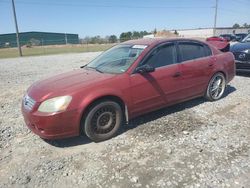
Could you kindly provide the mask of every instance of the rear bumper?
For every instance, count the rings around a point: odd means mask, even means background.
[[[66,138],[69,137],[78,136],[80,132],[79,129],[79,122],[77,122],[78,119],[77,110],[67,111],[59,113],[49,114],[42,113],[37,111],[29,111],[25,109],[23,105],[22,106],[22,113],[26,124],[30,130],[42,138],[51,140],[56,139]]]

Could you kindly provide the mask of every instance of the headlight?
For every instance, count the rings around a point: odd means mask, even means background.
[[[71,101],[72,99],[72,97],[70,96],[60,96],[62,97],[57,97],[49,99],[41,103],[41,104],[38,109],[38,111],[43,112],[47,112],[49,113],[62,111],[66,110],[66,109]]]
[[[250,53],[250,49],[247,49],[242,52],[249,53]]]

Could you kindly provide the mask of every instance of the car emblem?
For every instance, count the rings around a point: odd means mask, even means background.
[[[243,53],[239,55],[240,60],[241,59],[244,59],[246,56],[247,55]]]

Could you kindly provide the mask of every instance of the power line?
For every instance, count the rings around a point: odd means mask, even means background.
[[[232,1],[238,3],[243,4],[250,5],[250,1],[244,0],[246,1],[240,0],[234,0]]]
[[[40,2],[23,1],[19,1],[15,3],[18,4],[24,4],[31,5],[54,6],[77,6],[77,7],[81,6],[85,7],[104,8],[124,8],[143,9],[210,9],[213,7],[195,6],[197,7],[193,6],[142,6],[124,5],[113,5],[97,4],[79,3],[60,3],[48,2],[50,3]],[[0,1],[0,3],[8,3],[8,1],[2,0],[4,1]]]
[[[245,13],[241,11],[237,11],[230,9],[220,8],[219,6],[218,10],[230,13],[240,15],[238,14],[242,14]],[[248,12],[245,12],[246,15]]]

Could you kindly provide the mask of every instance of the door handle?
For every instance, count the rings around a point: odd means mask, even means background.
[[[215,64],[210,63],[212,64],[207,65],[210,67],[211,67]]]
[[[173,76],[173,77],[177,77],[181,76],[181,73],[180,72],[176,72]]]

